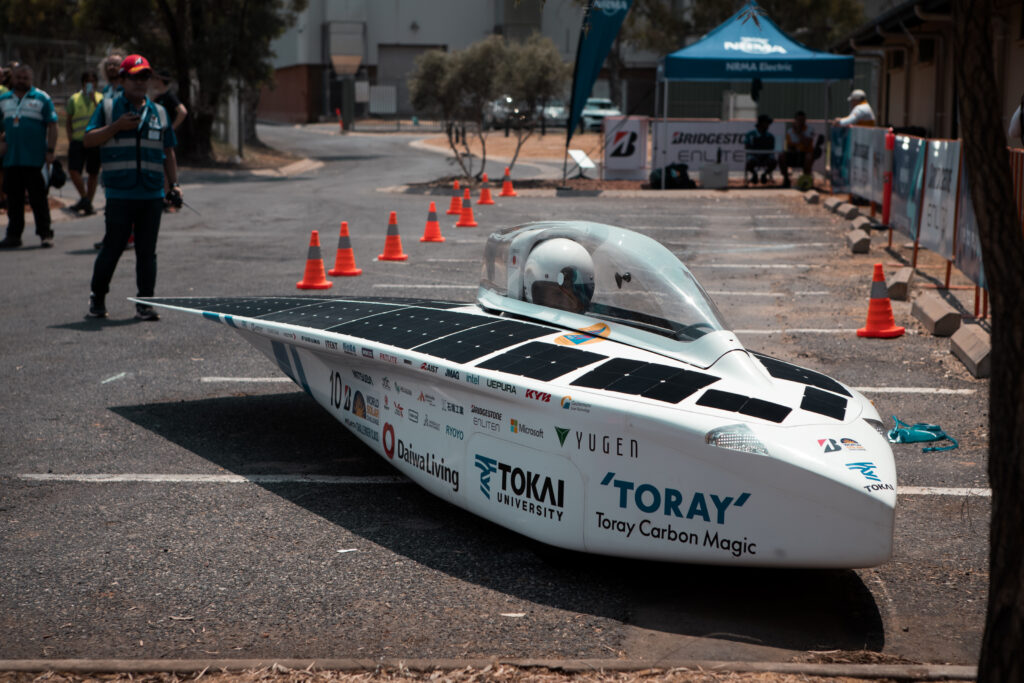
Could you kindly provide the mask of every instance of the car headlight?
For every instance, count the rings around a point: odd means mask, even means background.
[[[882,421],[869,418],[864,418],[864,421],[879,433],[883,438],[887,438],[887,432]]]
[[[753,433],[747,425],[737,424],[717,428],[710,431],[705,435],[705,442],[710,445],[732,450],[767,456],[769,455],[768,449]]]

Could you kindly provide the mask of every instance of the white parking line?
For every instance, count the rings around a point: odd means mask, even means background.
[[[15,476],[21,481],[62,483],[156,483],[179,484],[308,484],[347,485],[397,485],[412,484],[411,480],[397,476],[345,476],[289,474],[242,475],[234,474],[153,474],[149,473],[93,474],[24,473]],[[897,488],[898,495],[963,497],[968,496],[991,497],[991,488],[970,488],[910,486]]]
[[[127,376],[127,372],[122,372],[118,374],[107,378],[101,381],[101,384],[106,384],[110,382],[116,381],[123,378]]]
[[[348,476],[285,474],[252,474],[248,475],[228,474],[161,474],[139,473],[109,474],[77,474],[27,473],[16,475],[18,479],[25,481],[75,483],[189,483],[234,484],[254,483],[259,484],[284,484],[289,483],[341,485],[380,484],[390,485],[412,483],[407,478],[393,476]]]
[[[781,334],[845,334],[856,335],[856,328],[845,329],[827,328],[777,328],[775,329],[742,329],[732,330],[737,334],[760,335]]]
[[[471,290],[476,290],[480,287],[477,285],[454,285],[434,283],[433,284],[421,283],[413,284],[415,283],[379,283],[371,285],[375,289],[406,289],[427,288],[436,289],[434,288],[448,289]]]
[[[777,297],[800,296],[822,296],[831,294],[827,291],[779,292],[749,291],[726,290],[708,290],[708,293],[714,296],[729,296],[762,297]]]
[[[715,268],[738,269],[806,269],[822,267],[822,264],[778,264],[748,263],[710,263],[704,264],[691,262],[687,265],[691,270],[697,268]]]
[[[853,388],[862,393],[884,393],[907,394],[929,394],[952,395],[971,395],[975,394],[977,390],[973,389],[951,389],[924,387],[855,387]]]
[[[948,496],[964,497],[968,496],[991,497],[991,489],[987,488],[956,488],[934,487],[904,487],[900,486],[897,490],[898,495],[925,495]]]
[[[202,383],[289,383],[294,381],[287,377],[233,377],[212,376],[199,378]]]

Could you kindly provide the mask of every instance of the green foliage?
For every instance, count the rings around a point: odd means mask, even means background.
[[[74,39],[72,17],[77,3],[73,0],[0,0],[0,25],[3,33],[26,36]]]
[[[503,71],[508,55],[508,50],[502,37],[492,35],[467,47],[463,50],[452,55],[452,64],[448,76],[449,82],[445,85],[459,93],[458,108],[459,117],[463,120],[476,122],[482,128],[488,106],[502,93],[503,88],[499,76]]]
[[[796,40],[813,49],[825,50],[857,28],[865,20],[862,3],[852,0],[759,0],[759,4],[780,29]],[[702,34],[713,29],[741,8],[745,2],[730,0],[712,0],[694,4],[693,19],[695,30]]]
[[[533,115],[537,110],[538,106],[563,95],[572,71],[572,65],[563,62],[557,48],[551,39],[535,33],[525,42],[508,45],[508,53],[500,78],[505,93],[512,97],[514,101],[526,104],[524,108],[528,116]]]
[[[657,54],[665,54],[684,47],[687,35],[703,35],[719,25],[746,4],[746,0],[705,0],[693,3],[689,15],[681,0],[634,0],[631,10],[624,23],[621,36],[623,41],[637,48],[653,51]],[[813,49],[824,50],[856,29],[864,20],[862,4],[856,0],[759,0],[759,4],[779,27],[791,37]]]
[[[211,152],[210,135],[216,109],[226,96],[231,82],[237,80],[247,89],[257,89],[272,78],[270,41],[279,36],[294,22],[296,14],[305,8],[308,0],[80,0],[73,18],[77,28],[99,32],[130,51],[143,54],[155,68],[169,70],[179,83],[179,95],[191,112],[181,136],[184,155],[193,158],[208,158]]]

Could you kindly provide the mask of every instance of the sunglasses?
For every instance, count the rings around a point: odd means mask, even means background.
[[[126,79],[133,81],[148,81],[151,77],[151,72],[139,72],[141,73],[127,75]]]

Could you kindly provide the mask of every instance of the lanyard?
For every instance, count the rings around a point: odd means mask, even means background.
[[[23,105],[31,90],[26,91],[25,95],[20,98],[18,98],[16,94],[15,97],[18,101],[17,107],[15,108],[14,117],[14,125],[16,126],[20,125],[20,113]]]

